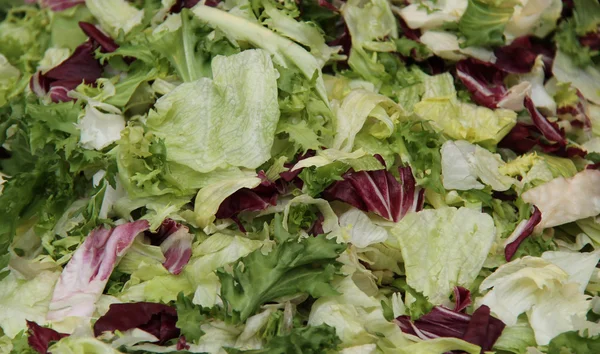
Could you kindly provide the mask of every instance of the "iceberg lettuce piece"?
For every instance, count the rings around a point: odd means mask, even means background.
[[[576,330],[575,322],[578,318],[584,320],[587,313],[591,306],[590,297],[582,293],[580,281],[588,282],[575,273],[580,270],[584,274],[591,274],[589,270],[596,267],[592,261],[598,259],[596,253],[591,261],[586,260],[589,256],[582,253],[575,253],[571,256],[564,257],[562,252],[543,253],[542,258],[527,256],[501,266],[481,283],[480,291],[493,288],[477,301],[477,305],[487,305],[497,317],[509,326],[516,325],[519,315],[526,312],[529,323],[534,331],[535,339],[538,345],[546,345],[556,336],[565,332]],[[571,261],[580,262],[586,266],[563,264]]]
[[[425,295],[433,305],[446,304],[454,286],[470,287],[479,273],[496,236],[496,231],[493,219],[488,215],[469,208],[455,208],[445,207],[440,209],[422,211],[408,214],[391,229],[388,244],[400,249],[403,257],[408,285]]]
[[[459,101],[453,88],[446,90],[443,94],[439,93],[425,94],[423,99],[414,106],[414,112],[423,120],[428,120],[439,131],[456,140],[464,140],[486,146],[495,146],[512,128],[516,124],[517,114],[513,111],[505,109],[492,110],[488,108]],[[444,86],[453,84],[453,78],[449,73],[428,77],[425,81],[426,86],[435,86],[442,82],[446,82]]]
[[[538,207],[542,214],[542,220],[536,228],[538,230],[564,224],[600,214],[600,171],[590,169],[579,172],[574,176],[569,178],[559,177],[548,182],[533,188],[523,193],[521,197],[526,202],[534,205]]]
[[[569,83],[580,91],[585,98],[595,104],[600,104],[600,70],[591,65],[581,68],[576,65],[569,56],[559,50],[558,50],[555,57],[552,72],[559,82]]]
[[[505,191],[509,189],[516,180],[502,173],[501,168],[506,165],[500,156],[485,149],[462,140],[456,141],[448,141],[443,145],[441,150],[442,162],[442,171],[444,188],[449,189],[463,190],[476,189],[481,189],[485,186],[476,180],[478,179],[496,191]]]
[[[33,279],[21,279],[14,271],[0,281],[0,328],[8,337],[13,338],[21,331],[27,329],[26,320],[42,324],[46,323],[46,315],[48,311],[48,306],[52,297],[52,290],[60,275],[60,272],[44,270],[40,272]]]
[[[256,168],[269,159],[279,115],[277,99],[277,75],[268,53],[263,50],[248,50],[228,57],[216,56],[211,63],[214,80],[203,78],[193,82],[183,83],[157,101],[154,110],[150,111],[146,123],[149,130],[165,142],[167,150],[167,160],[189,167],[199,172],[206,173],[218,168],[239,167]]]
[[[92,14],[99,22],[104,30],[105,30],[113,37],[118,37],[119,33],[127,34],[135,27],[141,24],[144,16],[144,11],[135,8],[135,7],[124,0],[85,0],[86,6]]]

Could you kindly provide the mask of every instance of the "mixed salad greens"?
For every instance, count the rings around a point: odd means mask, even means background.
[[[342,353],[346,354],[391,353],[600,353],[600,3],[596,0],[433,0],[429,1],[341,0],[0,0],[0,353]]]

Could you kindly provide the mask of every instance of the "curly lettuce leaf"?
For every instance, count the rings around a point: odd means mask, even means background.
[[[298,242],[293,235],[288,234],[281,223],[281,217],[277,216],[275,220],[275,231],[274,235],[279,244],[266,255],[259,251],[255,251],[233,265],[233,274],[219,269],[218,274],[222,285],[221,297],[236,317],[244,321],[253,314],[261,304],[287,295],[291,295],[300,292],[308,292],[312,297],[330,296],[338,293],[329,284],[337,270],[337,266],[334,261],[346,246],[338,244],[333,240],[329,240],[323,235],[314,237],[304,238]]]

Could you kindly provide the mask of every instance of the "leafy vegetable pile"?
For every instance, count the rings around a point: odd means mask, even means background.
[[[0,0],[0,353],[346,353],[436,354],[441,353],[600,353],[600,3],[596,0],[456,0],[452,1],[322,0],[131,0]]]

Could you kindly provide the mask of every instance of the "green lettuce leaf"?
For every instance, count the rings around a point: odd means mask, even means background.
[[[35,69],[35,63],[41,59],[50,41],[50,37],[46,27],[49,25],[48,12],[34,7],[29,6],[25,7],[14,7],[9,11],[4,19],[0,24],[0,52],[14,65],[22,71],[32,73]]]
[[[196,81],[182,84],[156,102],[154,110],[150,111],[146,124],[150,131],[163,140],[167,149],[167,160],[187,166],[199,172],[210,172],[217,168],[227,168],[233,166],[256,168],[268,160],[279,115],[277,100],[276,74],[268,52],[261,50],[248,50],[228,57],[216,56],[211,63],[213,74],[213,80],[203,78]],[[198,120],[197,112],[205,112]],[[244,130],[231,128],[243,126]],[[194,97],[204,97],[200,101]]]
[[[180,195],[193,195],[197,183],[182,183],[182,180],[197,180],[200,174],[188,167],[167,162],[167,150],[163,140],[158,139],[155,135],[149,132],[144,132],[144,127],[132,125],[123,130],[116,151],[116,158],[119,172],[118,177],[130,196],[134,198],[160,196],[168,194]],[[133,209],[145,206],[141,204]]]
[[[280,36],[265,28],[257,24],[212,7],[204,6],[195,6],[192,10],[197,17],[211,26],[216,27],[237,40],[247,42],[257,47],[265,50],[272,55],[275,63],[284,67],[284,68],[291,64],[299,69],[306,78],[312,78],[316,74],[316,89],[320,98],[328,105],[327,96],[318,61],[309,53],[305,49],[286,38]]]
[[[447,23],[451,23],[458,22],[468,6],[468,0],[448,1],[423,1],[412,3],[400,9],[395,9],[410,28],[414,29],[419,28],[424,29],[431,29],[439,27]]]
[[[4,106],[8,102],[8,98],[11,94],[13,90],[21,75],[20,71],[9,63],[7,59],[4,55],[0,54],[0,107]]]
[[[395,226],[391,230],[387,243],[401,250],[404,262],[408,285],[424,295],[434,304],[441,304],[446,302],[454,286],[471,287],[480,271],[495,238],[495,229],[493,220],[490,216],[472,209],[464,208],[446,208],[429,210],[408,214]]]
[[[501,335],[495,343],[493,348],[497,350],[517,354],[526,353],[528,347],[535,347],[536,344],[533,330],[524,317],[520,317],[515,325],[505,327]]]
[[[201,329],[201,324],[207,320],[207,315],[201,306],[194,305],[191,300],[180,293],[177,298],[176,305],[178,319],[176,325],[181,331],[181,335],[185,336],[186,341],[195,342],[206,333]]]
[[[315,26],[307,22],[300,21],[296,21],[292,15],[278,9],[271,0],[265,0],[261,2],[265,9],[263,14],[269,17],[263,21],[271,30],[296,42],[306,47],[310,48],[310,52],[317,60],[321,68],[329,61],[338,57],[337,53],[342,47],[330,47],[326,44],[325,39],[321,31]]]
[[[276,216],[274,236],[278,242],[277,246],[266,255],[258,250],[243,258],[233,266],[233,274],[219,269],[218,274],[222,284],[221,296],[234,315],[243,321],[255,313],[259,305],[277,298],[302,292],[306,292],[315,297],[335,295],[336,291],[329,284],[338,268],[334,261],[346,246],[337,244],[334,240],[327,240],[324,235],[314,237],[304,238],[298,242],[295,237],[287,233],[282,226],[280,216]]]
[[[583,68],[577,66],[575,62],[567,55],[560,50],[558,50],[555,57],[554,63],[551,71],[559,82],[571,83],[571,85],[579,90],[586,99],[596,104],[600,104],[600,70],[594,66],[589,65]]]
[[[59,354],[119,354],[121,352],[113,348],[108,344],[93,337],[79,336],[68,336],[57,342],[48,348],[48,352]]]
[[[118,37],[121,34],[128,34],[132,29],[141,24],[144,16],[144,11],[137,9],[126,1],[124,0],[86,0],[85,2],[87,7],[91,13],[98,21],[103,29],[109,33],[114,38]]]
[[[452,76],[448,73],[438,75],[425,80],[426,86],[433,87],[437,84],[441,84],[445,91],[437,93],[439,89],[431,89],[431,94],[427,94],[427,89],[423,100],[414,106],[414,111],[421,119],[430,121],[435,128],[453,139],[464,140],[486,146],[495,146],[512,128],[516,123],[516,112],[505,109],[492,110],[484,107],[462,102],[457,99],[455,90],[449,88],[453,81]]]
[[[29,279],[22,279],[12,272],[6,277],[0,281],[0,327],[4,333],[12,339],[21,331],[27,329],[26,320],[33,321],[39,324],[46,324],[46,315],[48,311],[48,306],[52,296],[54,286],[61,272],[51,271],[44,271]]]
[[[496,46],[505,44],[503,35],[506,25],[510,20],[514,10],[514,6],[517,1],[470,0],[465,12],[458,23],[458,30],[466,37],[466,41],[462,45],[463,47],[476,46]]]
[[[151,36],[148,36],[148,44],[151,49],[159,53],[168,60],[179,76],[185,82],[191,82],[203,77],[211,77],[211,70],[210,63],[211,55],[211,50],[218,50],[217,54],[226,55],[239,52],[225,40],[220,41],[218,37],[212,40],[207,39],[209,29],[202,25],[198,19],[194,17],[189,10],[185,9],[181,14],[171,15],[160,25],[154,29]]]
[[[333,148],[349,152],[353,150],[354,142],[355,137],[365,125],[369,117],[379,121],[369,127],[369,132],[377,138],[385,138],[390,136],[394,132],[396,123],[403,117],[407,115],[402,108],[390,99],[382,95],[364,90],[353,90],[345,97],[337,111],[336,128],[336,134],[333,143]]]
[[[591,0],[574,0],[575,9],[573,15],[576,25],[576,30],[579,35],[583,35],[589,32],[596,32],[600,23],[600,5],[597,1]]]
[[[401,353],[422,354],[444,353],[454,351],[460,351],[472,354],[481,353],[481,348],[476,345],[457,338],[435,338],[433,339],[425,340],[408,346],[402,349]]]
[[[591,353],[600,351],[600,337],[590,338],[584,338],[578,335],[577,332],[566,332],[552,339],[548,346],[547,354],[564,354],[587,353]]]
[[[278,354],[297,353],[318,354],[336,350],[340,341],[336,334],[335,329],[327,325],[321,325],[319,326],[312,326],[297,328],[293,328],[289,334],[274,337],[269,341],[265,345],[262,349],[250,350],[241,350],[230,348],[225,348],[226,352],[230,354],[246,353],[247,354]]]
[[[352,49],[349,56],[348,63],[352,69],[364,78],[372,82],[379,87],[383,81],[389,80],[389,74],[386,69],[385,65],[378,60],[378,55],[383,52],[392,52],[396,51],[396,45],[394,39],[398,38],[398,31],[396,22],[389,3],[383,0],[375,0],[364,2],[353,0],[345,3],[341,10],[346,24],[348,28],[352,42]]]
[[[568,258],[569,266],[564,268],[563,262],[556,262],[557,256],[550,256],[551,252],[545,252],[541,258],[528,256],[516,260],[501,266],[481,283],[480,292],[493,287],[478,303],[489,306],[492,312],[508,326],[515,325],[520,314],[526,312],[529,323],[534,331],[535,339],[538,345],[547,345],[553,338],[562,333],[574,330],[576,318],[585,318],[586,314],[590,307],[589,297],[583,294],[581,280],[577,275],[577,270],[570,268],[573,262],[577,263],[582,261],[584,272],[588,274],[586,268],[595,267],[594,263],[585,261],[586,255],[581,253],[570,253]],[[566,252],[555,252],[559,255]]]
[[[410,343],[404,336],[399,327],[385,318],[382,303],[377,297],[368,295],[349,276],[344,278],[336,280],[333,284],[340,295],[323,297],[317,300],[312,306],[308,322],[310,326],[321,325],[325,324],[336,329],[336,333],[342,341],[341,346],[351,353],[353,347],[373,344],[363,349],[378,347],[384,353],[393,353]],[[372,351],[358,351],[363,352],[372,353]],[[349,273],[356,272],[350,269]]]
[[[406,122],[398,125],[395,133],[390,142],[390,149],[399,155],[402,160],[411,166],[414,177],[419,185],[432,190],[438,193],[444,193],[444,188],[442,182],[442,170],[440,150],[444,140],[440,133],[436,132],[428,122]]]
[[[504,33],[507,39],[511,41],[516,38],[527,35],[533,35],[542,38],[549,34],[556,27],[557,21],[561,16],[561,11],[563,6],[561,0],[542,1],[519,1],[514,8],[514,12],[509,22],[508,22]]]
[[[591,49],[590,47],[581,45],[576,30],[576,23],[571,19],[565,19],[559,26],[554,38],[561,52],[569,56],[575,65],[582,68],[595,63],[600,55],[600,51]]]
[[[87,35],[78,27],[78,22],[82,21],[87,22],[93,22],[93,17],[92,15],[86,6],[76,6],[59,12],[53,12],[52,15],[50,29],[51,42],[53,47],[62,48],[67,48],[72,51],[87,39]]]
[[[501,173],[501,168],[505,165],[500,156],[480,147],[461,140],[445,142],[441,149],[442,161],[442,167],[444,186],[447,189],[465,190],[474,189],[483,189],[484,185],[476,180],[478,179],[487,185],[491,186],[493,190],[500,191],[506,191],[515,183],[514,179]]]
[[[245,237],[225,235],[226,234],[217,233],[212,235],[199,244],[194,246],[191,259],[179,275],[170,274],[158,259],[145,255],[126,254],[117,270],[123,272],[131,272],[130,279],[125,285],[122,292],[116,296],[123,301],[150,301],[155,302],[160,301],[164,302],[175,301],[180,291],[186,296],[193,295],[192,303],[206,307],[212,307],[217,303],[219,280],[215,273],[218,268],[226,266],[249,254],[263,245],[263,241],[252,240]]]

